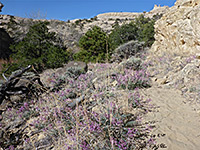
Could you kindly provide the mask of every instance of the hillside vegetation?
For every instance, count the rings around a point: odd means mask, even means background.
[[[149,105],[150,100],[143,99],[138,92],[138,88],[147,88],[151,86],[147,70],[148,64],[144,61],[145,57],[141,57],[145,52],[143,48],[150,47],[154,39],[150,35],[154,35],[154,30],[153,26],[155,19],[145,18],[141,16],[134,21],[123,25],[116,24],[111,33],[107,33],[96,25],[81,36],[77,46],[81,49],[77,52],[73,52],[73,49],[67,49],[54,32],[50,32],[48,26],[49,22],[37,22],[30,26],[29,30],[22,40],[16,41],[10,47],[12,54],[10,57],[14,62],[4,66],[5,76],[10,76],[2,85],[1,92],[7,95],[1,95],[1,107],[7,108],[1,112],[1,126],[2,132],[0,146],[5,149],[22,148],[30,149],[43,147],[44,149],[52,147],[56,149],[132,149],[149,148],[155,146],[154,140],[149,133],[150,127],[142,124],[141,117],[152,109]],[[70,66],[66,67],[67,61],[78,60],[88,63],[82,67],[74,64],[79,62],[73,62]],[[16,76],[16,80],[15,75],[29,65],[34,66],[29,71]],[[119,46],[126,48],[126,57],[115,49]],[[119,52],[121,64],[115,62]],[[13,93],[23,93],[12,95],[8,88],[13,88]],[[39,74],[33,75],[37,72],[41,73],[41,80],[38,78]],[[131,46],[122,45],[127,43],[131,41]],[[13,129],[18,131],[13,134]],[[54,71],[49,70],[51,67]],[[141,46],[136,46],[141,43]]]
[[[199,22],[200,15],[199,0],[178,0],[172,8],[165,7],[156,17],[154,12],[159,12],[160,7],[155,6],[151,12],[138,13],[112,13],[102,14],[90,19],[81,19],[68,21],[20,19],[16,17],[0,16],[4,20],[1,25],[13,41],[9,51],[5,56],[9,56],[10,62],[4,66],[2,75],[4,79],[0,81],[0,149],[12,150],[17,149],[39,149],[96,150],[144,150],[148,149],[197,150],[200,146],[200,120],[199,116],[200,112],[200,89],[199,85],[200,81],[199,73],[200,69],[199,38],[200,29]]]
[[[121,45],[132,40],[140,42],[144,42],[143,47],[150,47],[154,40],[154,27],[155,19],[146,18],[142,15],[134,21],[133,21],[128,24],[124,24],[122,25],[116,24],[114,28],[110,34],[108,34],[101,29],[100,27],[96,26],[89,30],[80,38],[79,43],[80,51],[72,54],[73,48],[71,51],[67,50],[61,40],[56,36],[55,32],[50,32],[47,26],[50,22],[38,22],[31,26],[29,30],[25,36],[22,41],[17,41],[10,46],[12,53],[11,59],[16,63],[6,65],[5,68],[8,68],[9,65],[12,65],[10,72],[14,71],[15,69],[29,65],[34,65],[35,69],[40,72],[44,70],[44,69],[60,67],[67,62],[70,58],[76,60],[87,62],[105,62],[105,60],[109,61],[116,48]],[[134,51],[134,49],[129,49],[129,51]],[[134,44],[137,45],[137,42]]]

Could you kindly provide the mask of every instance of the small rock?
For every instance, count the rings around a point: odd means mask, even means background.
[[[156,79],[156,81],[157,83],[162,85],[165,84],[169,83],[171,81],[169,81],[167,76],[163,77],[165,78]]]
[[[13,102],[19,102],[22,98],[23,97],[18,95],[14,95],[10,97],[10,101]]]
[[[119,83],[115,80],[116,81],[112,82],[112,86],[114,87]]]

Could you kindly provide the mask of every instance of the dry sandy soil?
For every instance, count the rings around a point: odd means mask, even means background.
[[[161,136],[157,139],[158,144],[161,143],[163,144],[165,148],[163,149],[174,150],[199,150],[200,148],[200,112],[198,109],[194,109],[181,94],[181,92],[175,89],[168,89],[160,86],[154,86],[152,87],[144,90],[143,93],[145,96],[152,99],[152,105],[156,106],[154,111],[148,113],[146,117],[145,116],[145,120],[150,121],[155,121],[155,128],[153,128],[153,133],[155,133],[155,135],[163,135],[165,136]],[[158,148],[161,149],[163,148]]]

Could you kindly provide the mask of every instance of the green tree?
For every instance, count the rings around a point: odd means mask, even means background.
[[[79,41],[79,45],[81,49],[81,51],[75,54],[74,57],[76,59],[84,61],[90,61],[94,62],[97,61],[101,61],[105,59],[106,57],[108,43],[107,42],[107,35],[100,27],[96,26],[94,26],[94,27],[86,32],[84,36],[81,37]]]
[[[117,24],[114,28],[112,32],[110,33],[109,38],[110,48],[114,50],[116,48],[120,45],[132,40],[136,40],[137,38],[137,31],[138,29],[136,25],[132,22],[128,24],[122,24],[124,25],[120,26]]]
[[[154,27],[155,21],[153,20],[151,21],[150,21],[142,26],[142,30],[140,32],[139,37],[139,41],[143,41],[145,42],[145,46],[149,46],[149,47],[153,44],[155,40],[154,36],[155,32],[154,31]]]
[[[136,25],[138,29],[137,32],[138,37],[138,41],[145,42],[145,46],[151,46],[155,40],[154,37],[155,32],[154,31],[154,25],[156,20],[154,18],[150,19],[151,18],[145,18],[144,15],[141,15],[137,18],[136,19],[134,23],[136,24]]]
[[[145,42],[145,46],[151,46],[155,39],[154,38],[154,27],[155,19],[145,18],[144,15],[141,15],[133,21],[128,24],[124,24],[120,26],[119,25],[115,25],[114,29],[112,31],[109,36],[109,38],[110,48],[113,50],[117,48],[118,46],[128,42],[132,40],[136,40],[141,42]]]
[[[15,44],[10,47],[12,50],[14,54],[11,56],[18,62],[13,65],[23,67],[29,65],[34,65],[37,70],[40,71],[47,68],[54,68],[59,67],[68,60],[68,55],[67,53],[61,45],[57,45],[54,43],[58,43],[56,36],[54,32],[49,32],[47,25],[48,25],[48,22],[39,22],[30,27],[29,31],[26,36],[23,40]]]

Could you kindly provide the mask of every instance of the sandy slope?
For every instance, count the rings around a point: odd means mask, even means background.
[[[200,150],[200,113],[194,110],[186,101],[182,96],[180,91],[173,89],[167,89],[160,87],[153,87],[151,88],[144,90],[144,94],[148,97],[152,99],[152,104],[155,104],[156,107],[154,111],[149,113],[148,114],[145,119],[149,120],[153,120],[156,121],[154,130],[153,131],[156,135],[161,134],[165,134],[165,136],[158,138],[158,145],[159,143],[163,143],[168,147],[164,149],[175,150]],[[163,148],[158,148],[161,149]]]

